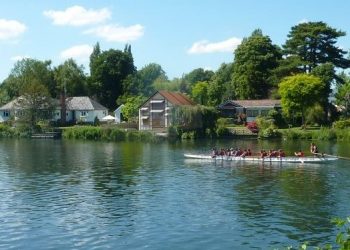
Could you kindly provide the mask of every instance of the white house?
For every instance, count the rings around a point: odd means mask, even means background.
[[[171,109],[176,106],[190,105],[189,106],[195,105],[195,103],[183,94],[175,92],[165,91],[158,91],[147,100],[139,109],[139,130],[164,130],[171,125],[171,118],[170,120],[171,113]]]
[[[122,109],[124,106],[123,104],[121,105],[114,111],[115,117],[115,123],[116,123],[118,124],[122,122]]]
[[[95,101],[89,97],[70,97],[66,99],[66,121],[72,123],[79,121],[91,123],[94,122],[96,117],[100,120],[108,114],[108,109],[99,103]],[[18,97],[0,108],[0,122],[4,122],[10,119],[10,117],[14,117],[16,121],[16,119],[21,116],[21,113],[26,111],[20,107],[18,100],[23,97]],[[52,121],[59,121],[61,118],[61,107],[58,100],[54,100],[56,103],[56,107],[53,113]]]

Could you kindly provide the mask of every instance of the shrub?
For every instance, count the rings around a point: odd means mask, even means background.
[[[216,135],[219,137],[223,137],[231,135],[230,134],[229,130],[228,128],[223,126],[219,126],[216,131]]]
[[[350,119],[342,119],[344,120],[340,120],[333,123],[333,128],[340,129],[350,128]]]

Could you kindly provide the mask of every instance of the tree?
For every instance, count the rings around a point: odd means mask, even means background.
[[[18,120],[27,123],[34,131],[39,120],[50,120],[52,117],[52,112],[54,108],[54,103],[46,86],[43,85],[34,79],[29,82],[31,83],[26,84],[21,91],[21,96],[16,103],[17,107],[23,111]]]
[[[278,61],[281,57],[280,49],[277,46],[272,44],[271,40],[268,36],[264,36],[261,30],[255,30],[249,38],[244,38],[242,42],[235,51],[234,67],[232,80],[237,98],[242,99],[261,99],[267,97],[272,86],[270,78],[271,76],[271,70],[277,67]]]
[[[335,96],[335,103],[340,106],[341,109],[343,114],[347,117],[349,117],[350,115],[350,78],[348,75],[342,74],[341,76],[343,79],[345,84],[338,86]]]
[[[192,91],[192,96],[194,100],[198,103],[202,105],[206,105],[208,101],[208,82],[198,82],[193,86]]]
[[[197,83],[198,82],[209,82],[214,75],[214,72],[210,70],[205,70],[202,68],[198,68],[193,70],[187,74],[184,75],[184,79],[189,85],[191,87]]]
[[[168,81],[168,79],[165,72],[159,64],[154,63],[150,63],[137,72],[137,75],[140,80],[142,84],[140,87],[140,91],[143,95],[148,96],[154,93],[155,91],[153,84],[158,80],[164,81],[164,82]]]
[[[142,96],[131,96],[133,97],[128,97],[126,101],[122,110],[123,117],[127,119],[129,122],[135,120],[137,121],[139,107],[144,103],[146,98]]]
[[[40,61],[35,59],[25,58],[15,63],[14,67],[11,71],[10,75],[6,78],[1,86],[2,90],[6,91],[10,100],[20,95],[20,91],[28,85],[33,81],[46,87],[53,98],[56,94],[56,85],[54,79],[53,72],[51,68],[51,61]]]
[[[210,106],[214,106],[218,105],[224,101],[230,99],[234,99],[235,95],[234,87],[232,83],[233,63],[223,63],[218,70],[217,70],[209,83],[208,90],[208,103]]]
[[[59,93],[63,90],[65,90],[68,96],[83,96],[87,94],[87,81],[83,66],[78,66],[76,62],[72,59],[65,60],[65,62],[54,69],[54,77],[57,84],[57,89]]]
[[[94,64],[97,58],[100,56],[101,52],[100,46],[98,42],[97,42],[93,49],[93,50],[90,56],[90,61],[89,65],[90,69],[90,75],[94,74],[93,71],[95,68]]]
[[[283,47],[284,49],[284,53],[287,57],[292,56],[298,57],[300,64],[296,66],[300,68],[306,73],[310,72],[317,66],[324,63],[332,63],[335,67],[346,68],[350,66],[350,61],[343,57],[348,53],[335,45],[338,38],[346,35],[346,33],[342,31],[334,29],[323,22],[308,22],[306,23],[301,23],[292,27],[290,32],[288,35],[288,39]]]
[[[322,97],[322,93],[325,87],[323,82],[317,77],[312,75],[304,74],[298,74],[298,75],[287,77],[280,83],[279,88],[279,92],[281,96],[281,100],[282,108],[284,115],[288,118],[295,118],[295,116],[301,116],[302,120],[302,124],[304,124],[305,118],[306,110],[318,104]]]
[[[91,76],[89,89],[90,89],[92,95],[95,95],[102,105],[103,105],[110,109],[114,109],[115,108],[118,97],[123,95],[123,81],[130,75],[134,74],[136,71],[131,53],[129,49],[125,52],[118,50],[111,49],[103,52],[95,58],[92,64]]]

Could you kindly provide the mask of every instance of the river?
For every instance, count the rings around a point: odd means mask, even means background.
[[[195,161],[184,159],[183,154],[187,152],[196,153],[208,152],[211,147],[249,147],[255,151],[259,149],[284,148],[288,154],[299,149],[308,150],[310,142],[304,141],[208,140],[158,144],[131,142],[116,143],[57,140],[0,140],[0,249],[211,249],[272,249],[298,245],[305,240],[314,246],[329,242],[334,243],[337,230],[330,220],[335,217],[345,217],[350,215],[350,161],[341,160],[326,164],[306,164],[266,165],[246,163]],[[317,142],[320,151],[350,157],[349,143]]]

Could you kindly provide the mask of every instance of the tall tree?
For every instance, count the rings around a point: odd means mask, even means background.
[[[349,117],[350,117],[350,77],[344,73],[342,73],[340,77],[342,77],[344,82],[344,84],[340,85],[337,86],[337,88],[335,96],[335,103],[340,106],[340,109],[344,116]]]
[[[277,67],[278,61],[281,57],[280,49],[275,45],[273,45],[269,37],[263,35],[261,30],[255,30],[249,38],[244,38],[242,42],[235,51],[233,78],[233,84],[237,98],[242,99],[260,99],[268,97],[269,91],[272,86],[270,78],[271,76],[271,70]]]
[[[37,79],[31,79],[30,83],[26,84],[21,90],[21,96],[18,100],[16,104],[19,108],[23,110],[22,115],[19,117],[21,121],[26,122],[34,131],[39,120],[50,120],[52,117],[52,112],[54,108],[54,103],[46,86],[40,83],[39,83]]]
[[[318,104],[321,99],[325,86],[321,79],[315,76],[306,74],[299,74],[293,76],[287,77],[280,83],[279,88],[279,92],[281,96],[281,100],[282,108],[284,115],[289,119],[294,118],[298,116],[302,118],[302,124],[304,124],[307,109],[311,108]]]
[[[214,75],[214,72],[210,70],[206,70],[202,68],[198,68],[193,70],[187,74],[184,75],[184,80],[189,83],[190,86],[192,86],[196,84],[198,82],[209,82]]]
[[[34,81],[45,86],[54,98],[56,94],[56,85],[54,79],[53,72],[51,68],[51,61],[42,61],[34,59],[26,58],[15,63],[14,67],[11,71],[10,75],[5,79],[1,87],[2,89],[6,91],[10,99],[12,99],[19,96],[21,90],[27,85]]]
[[[57,83],[58,92],[65,90],[67,96],[83,96],[87,94],[87,79],[85,74],[83,65],[78,66],[76,62],[72,59],[65,60],[65,62],[54,69],[54,77]]]
[[[153,86],[154,82],[158,79],[166,82],[168,79],[165,72],[162,68],[161,65],[154,63],[150,63],[137,72],[137,76],[138,76],[142,83],[140,91],[143,95],[148,96],[152,94],[155,90]]]
[[[130,74],[134,74],[136,71],[131,53],[132,52],[125,52],[118,50],[111,49],[103,52],[93,61],[92,66],[90,85],[90,90],[97,98],[103,105],[110,109],[114,109],[116,106],[116,102],[119,96],[123,95],[123,82]]]
[[[89,65],[90,69],[90,73],[92,76],[93,72],[91,71],[93,71],[95,67],[94,68],[94,64],[97,58],[100,56],[101,52],[100,46],[98,42],[97,42],[93,48],[93,50],[90,56],[90,61]]]
[[[192,96],[196,103],[203,105],[207,105],[208,101],[208,82],[198,82],[193,86],[192,91]]]
[[[348,53],[335,45],[338,38],[347,35],[343,31],[334,29],[323,22],[308,22],[306,23],[301,23],[292,27],[290,32],[288,35],[288,39],[283,47],[284,49],[284,53],[287,57],[292,56],[298,57],[299,61],[298,67],[302,69],[305,73],[310,72],[317,66],[324,63],[332,63],[335,67],[346,68],[350,66],[350,61],[343,57]]]
[[[208,103],[210,106],[214,106],[218,105],[224,101],[229,99],[233,99],[235,96],[235,92],[234,87],[232,83],[233,65],[233,63],[223,63],[218,70],[217,70],[209,83],[208,90]]]

